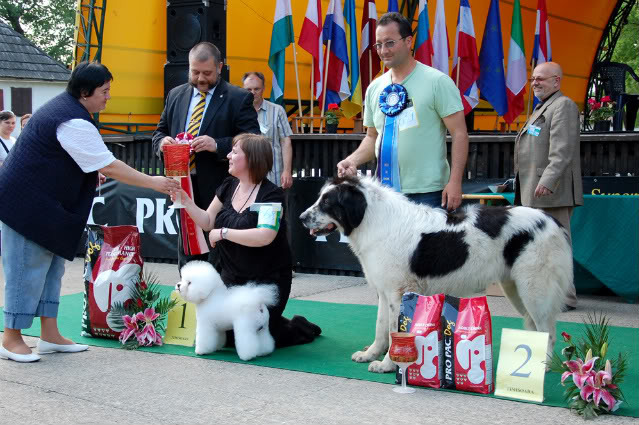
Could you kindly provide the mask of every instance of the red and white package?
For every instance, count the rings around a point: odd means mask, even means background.
[[[85,284],[84,307],[82,325],[82,336],[89,336],[118,339],[120,332],[114,330],[107,317],[114,303],[124,303],[131,299],[131,294],[142,274],[143,262],[140,250],[140,237],[137,227],[127,225],[115,226],[88,225],[87,248],[84,275]]]
[[[444,337],[444,345],[442,383],[442,388],[454,388],[458,390],[487,394],[493,392],[492,339],[492,331],[491,316],[485,296],[470,298],[458,298],[446,296],[441,318]]]
[[[407,384],[435,388],[440,388],[442,349],[442,336],[440,320],[444,299],[444,293],[431,296],[424,296],[414,293],[405,293],[402,299],[399,320],[399,331],[404,332],[409,332],[416,335],[415,342],[418,353],[418,360],[407,368]],[[397,378],[401,383],[401,375],[398,369]]]

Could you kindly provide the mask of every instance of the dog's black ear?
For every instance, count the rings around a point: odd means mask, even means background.
[[[367,203],[364,195],[360,188],[352,184],[343,184],[336,186],[339,188],[338,197],[338,202],[344,212],[344,217],[341,217],[342,226],[344,229],[344,233],[347,237],[352,232],[354,228],[358,227],[363,219],[367,205]]]

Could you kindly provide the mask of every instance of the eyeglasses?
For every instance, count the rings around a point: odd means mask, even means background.
[[[529,80],[530,83],[532,83],[536,81],[538,82],[542,82],[551,78],[560,77],[557,75],[551,75],[553,76],[545,77],[531,77]]]
[[[397,42],[398,42],[406,38],[407,37],[403,37],[398,40],[390,40],[383,43],[377,43],[373,45],[374,48],[378,51],[379,51],[384,47],[389,50],[393,48]]]

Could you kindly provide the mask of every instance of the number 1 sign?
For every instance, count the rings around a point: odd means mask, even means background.
[[[181,298],[177,291],[171,292],[171,299],[177,299],[179,304],[168,313],[166,333],[163,343],[174,345],[193,346],[195,342],[196,324],[196,309],[194,304],[187,302]]]
[[[511,398],[537,402],[543,402],[543,391],[545,375],[545,366],[548,337],[548,333],[503,328],[501,338],[500,353],[497,368],[495,395]]]

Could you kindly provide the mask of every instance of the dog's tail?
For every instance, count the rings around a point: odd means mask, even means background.
[[[262,304],[269,306],[274,306],[278,303],[279,293],[277,286],[273,284],[263,285],[259,285],[249,284],[249,286],[252,286],[256,296],[256,299]]]

